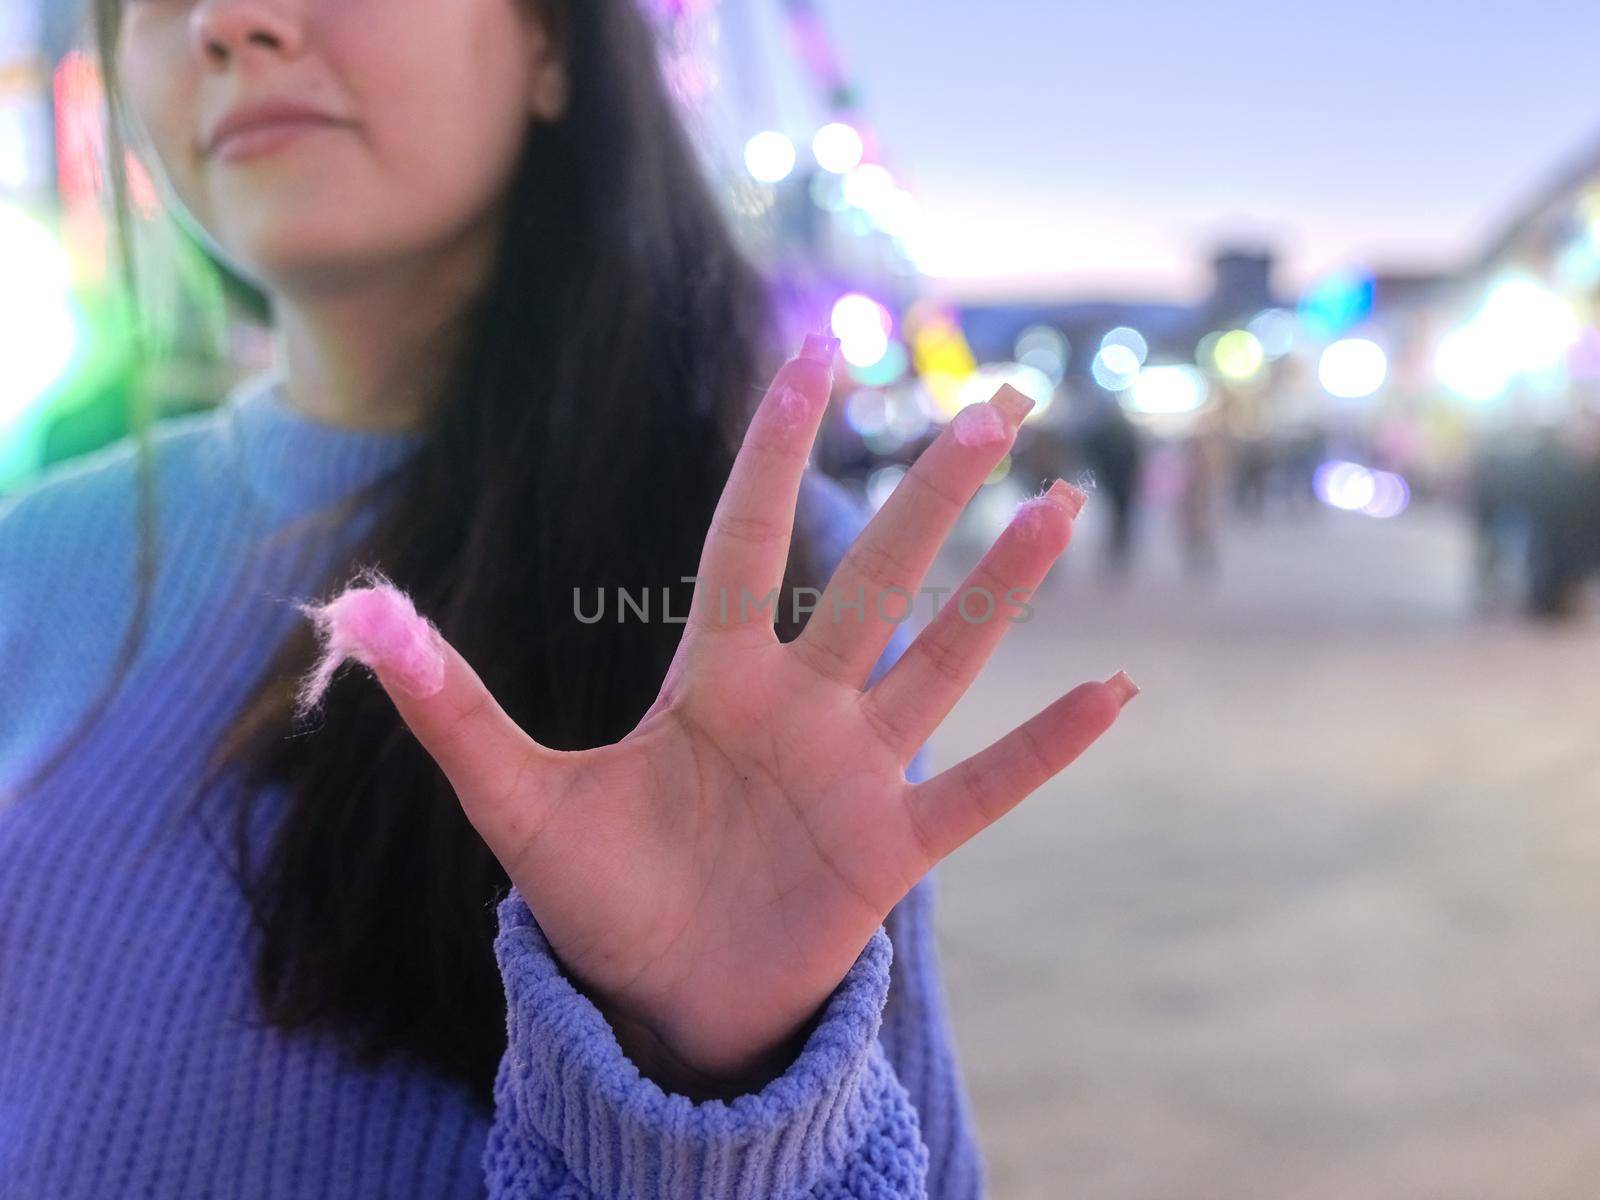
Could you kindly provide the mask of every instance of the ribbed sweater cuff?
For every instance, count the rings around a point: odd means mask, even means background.
[[[889,985],[891,945],[880,926],[824,1008],[819,1022],[789,1070],[757,1092],[728,1101],[696,1101],[666,1093],[627,1060],[601,1012],[564,977],[527,905],[514,887],[499,906],[500,931],[494,945],[507,992],[509,1061],[501,1082],[515,1091],[514,1104],[528,1136],[553,1148],[576,1180],[594,1195],[628,1198],[706,1196],[760,1200],[803,1193],[816,1182],[836,1174],[866,1134],[881,1100],[868,1067]]]

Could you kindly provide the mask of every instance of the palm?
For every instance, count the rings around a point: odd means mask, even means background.
[[[444,685],[426,696],[377,671],[404,717],[450,778],[469,818],[508,871],[566,969],[617,1022],[644,1031],[675,1061],[708,1078],[736,1078],[798,1030],[838,984],[879,923],[930,867],[1066,765],[1111,723],[1127,693],[1106,684],[1083,684],[979,755],[924,783],[908,783],[904,766],[973,680],[1016,609],[1007,589],[1031,592],[1067,543],[1077,503],[1063,484],[1022,511],[965,584],[985,589],[1000,601],[986,621],[948,603],[883,679],[866,689],[867,676],[895,627],[878,615],[872,598],[896,587],[913,593],[963,505],[1008,448],[1027,403],[1009,389],[961,418],[933,444],[847,554],[798,640],[785,645],[738,597],[763,597],[782,577],[801,474],[830,384],[826,365],[806,356],[787,363],[753,420],[707,539],[685,635],[654,707],[621,743],[586,751],[556,752],[540,746],[508,720],[469,667],[443,641]],[[865,612],[847,604],[865,594]]]
[[[867,728],[856,708],[861,694],[815,674],[777,646],[723,655],[714,647],[693,668],[700,678],[693,692],[658,710],[621,744],[577,755],[558,777],[570,792],[541,831],[509,855],[508,868],[567,968],[625,1013],[681,1013],[681,1029],[664,1030],[682,1056],[712,1072],[730,1070],[797,1024],[830,991],[894,903],[932,865],[908,826],[902,761]],[[697,1030],[716,1031],[704,1046]]]

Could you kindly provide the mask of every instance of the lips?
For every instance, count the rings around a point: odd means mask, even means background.
[[[204,142],[204,153],[209,156],[216,152],[220,144],[232,135],[265,128],[302,126],[308,124],[343,124],[341,120],[322,110],[299,102],[279,99],[263,101],[236,107],[223,116],[212,128]]]

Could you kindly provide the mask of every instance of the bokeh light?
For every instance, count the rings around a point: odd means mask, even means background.
[[[926,390],[915,381],[911,381],[886,392],[889,402],[888,418],[890,430],[903,441],[913,441],[926,435],[932,426],[933,404]]]
[[[4,330],[4,354],[0,356],[0,432],[19,419],[70,366],[78,340],[78,323],[72,299],[70,258],[49,229],[17,207],[0,203],[0,279],[0,330]]]
[[[1147,340],[1139,331],[1127,326],[1118,326],[1107,332],[1103,337],[1101,343],[1102,348],[1118,346],[1127,348],[1133,355],[1138,365],[1142,365],[1148,357],[1149,349]]]
[[[1261,372],[1266,358],[1262,345],[1255,335],[1247,330],[1235,329],[1220,335],[1211,350],[1211,361],[1218,373],[1235,382],[1245,382],[1254,378]]]
[[[1246,329],[1259,343],[1264,358],[1268,361],[1274,361],[1289,353],[1294,347],[1297,325],[1295,315],[1285,309],[1264,309],[1248,323]]]
[[[860,436],[867,437],[884,432],[889,428],[888,400],[882,391],[870,388],[861,388],[851,395],[845,405],[845,418],[850,427]]]
[[[1503,346],[1498,346],[1478,328],[1470,324],[1450,331],[1439,342],[1434,357],[1434,370],[1442,384],[1463,398],[1476,401],[1487,401],[1496,397],[1507,387],[1514,372],[1514,364]]]
[[[1070,342],[1062,332],[1050,326],[1034,325],[1023,330],[1014,341],[1014,355],[1016,361],[1041,371],[1055,383],[1060,384],[1071,358]]]
[[[1145,366],[1129,389],[1123,392],[1120,399],[1124,407],[1134,412],[1152,415],[1173,415],[1191,413],[1203,408],[1208,399],[1209,387],[1205,375],[1196,367],[1186,364]]]
[[[1369,273],[1351,270],[1335,273],[1321,280],[1304,293],[1298,308],[1299,320],[1314,337],[1335,338],[1363,320],[1372,312],[1375,296],[1375,281]]]
[[[888,352],[893,324],[892,317],[887,308],[872,298],[859,292],[846,294],[838,299],[832,309],[831,322],[834,335],[840,340],[840,353],[852,367],[870,367],[879,362]]]
[[[764,183],[777,183],[788,177],[793,170],[796,162],[796,152],[793,142],[784,134],[774,131],[765,131],[752,136],[744,147],[744,160],[747,170],[754,179]]]
[[[813,137],[812,150],[814,158],[823,169],[836,175],[844,175],[860,163],[863,153],[863,140],[859,132],[851,125],[841,122],[834,122],[822,126]]]
[[[878,201],[871,214],[876,227],[892,237],[913,240],[920,230],[922,213],[920,201],[911,193],[901,188],[891,187]]]
[[[839,176],[826,172],[817,172],[812,175],[808,188],[812,201],[820,208],[831,213],[841,213],[849,206],[844,196],[843,182]]]
[[[1410,490],[1405,480],[1396,473],[1376,470],[1373,474],[1373,498],[1360,510],[1367,515],[1381,519],[1387,519],[1398,515],[1408,507],[1410,499]]]
[[[877,214],[889,201],[890,194],[895,190],[893,178],[884,166],[874,163],[864,163],[851,170],[844,178],[843,194],[847,203],[871,215]]]
[[[1332,343],[1322,352],[1317,369],[1319,382],[1330,395],[1342,399],[1363,399],[1377,392],[1387,378],[1388,364],[1386,353],[1376,343],[1364,338],[1347,338]]]
[[[1119,392],[1133,385],[1141,372],[1141,361],[1133,349],[1123,344],[1102,345],[1091,364],[1091,375],[1099,385],[1109,391]]]
[[[962,384],[977,367],[975,357],[957,321],[949,313],[930,306],[917,305],[908,312],[906,322],[914,367],[931,400],[938,419],[947,420],[960,410]]]
[[[984,363],[966,379],[961,388],[961,406],[987,401],[1004,385],[1008,384],[1034,401],[1035,406],[1027,416],[1026,420],[1036,420],[1049,409],[1054,396],[1055,384],[1046,374],[1037,368],[1018,362]]]
[[[1394,473],[1375,470],[1357,463],[1340,460],[1329,460],[1318,467],[1313,478],[1313,490],[1322,503],[1343,511],[1354,512],[1381,519],[1388,519],[1399,515],[1409,505],[1410,489],[1402,477]]]
[[[1501,280],[1493,287],[1476,320],[1485,337],[1504,346],[1517,370],[1528,374],[1548,370],[1560,365],[1569,349],[1577,339],[1581,326],[1571,304],[1535,280],[1525,276],[1511,276]]]
[[[868,502],[874,510],[882,507],[906,473],[907,468],[899,464],[892,464],[875,469],[867,478],[866,491]]]
[[[1463,398],[1483,402],[1499,396],[1519,377],[1559,385],[1571,350],[1578,344],[1585,327],[1568,301],[1527,275],[1517,273],[1503,276],[1493,284],[1479,309],[1466,322],[1443,335],[1434,353],[1434,369],[1441,383]]]
[[[881,387],[894,382],[904,374],[909,364],[909,359],[905,346],[898,341],[890,340],[882,355],[875,362],[862,366],[850,364],[849,369],[851,377],[858,383],[873,387]]]

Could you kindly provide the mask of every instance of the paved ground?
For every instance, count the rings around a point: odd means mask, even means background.
[[[1091,516],[1033,623],[1017,628],[935,742],[937,766],[975,750],[1076,682],[1125,666],[1146,689],[1102,745],[942,868],[941,940],[957,1031],[998,1197],[1121,1200],[1589,1200],[1600,1193],[1600,618],[1554,631],[1475,611],[1467,581],[1468,544],[1450,516],[1416,510],[1388,524],[1330,512],[1231,531],[1222,574],[1210,588],[1184,584],[1163,545],[1129,587],[1094,579],[1096,528]],[[942,564],[945,583],[959,578],[959,548]]]

